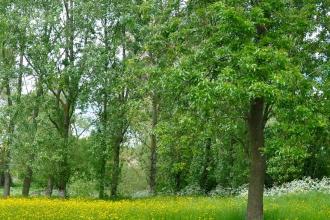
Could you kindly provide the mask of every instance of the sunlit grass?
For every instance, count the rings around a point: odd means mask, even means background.
[[[157,197],[155,198],[132,200],[108,201],[92,200],[74,199],[66,200],[39,198],[34,198],[28,199],[18,198],[0,199],[0,219],[76,219],[178,219],[222,219],[226,220],[239,219],[244,219],[246,203],[244,198],[220,198],[198,197]],[[330,195],[319,193],[310,193],[306,194],[295,194],[278,197],[265,198],[265,219],[298,219],[307,220],[329,219],[330,213]]]

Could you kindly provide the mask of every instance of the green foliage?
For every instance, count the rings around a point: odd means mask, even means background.
[[[329,1],[244,1],[182,1],[178,0],[116,1],[67,0],[63,1],[37,0],[12,1],[6,0],[0,4],[0,114],[1,172],[9,169],[15,182],[24,182],[29,167],[33,170],[32,181],[35,185],[46,187],[48,180],[53,178],[56,189],[67,182],[74,196],[96,195],[96,190],[106,198],[110,190],[118,186],[119,194],[124,195],[147,190],[151,174],[151,165],[155,162],[156,178],[156,192],[180,192],[196,186],[204,194],[218,186],[236,188],[248,182],[250,147],[247,123],[251,102],[258,97],[265,101],[264,119],[265,146],[262,152],[267,158],[267,187],[305,176],[320,178],[330,175],[330,138],[329,19]],[[274,207],[268,218],[282,217]],[[156,157],[151,156],[154,149]]]

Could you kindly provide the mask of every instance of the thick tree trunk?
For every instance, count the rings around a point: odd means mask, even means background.
[[[264,145],[264,112],[265,102],[263,98],[255,98],[251,103],[249,115],[248,120],[248,125],[250,140],[250,149],[251,157],[250,174],[248,194],[247,217],[248,220],[263,220],[263,197],[265,176],[266,164],[265,159],[262,152]]]
[[[52,176],[49,176],[48,178],[47,187],[45,191],[45,195],[48,197],[51,197],[53,192],[54,181]]]
[[[155,194],[156,190],[156,185],[157,159],[157,138],[155,132],[158,120],[158,102],[156,94],[153,94],[152,101],[152,125],[151,129],[152,129],[151,135],[150,152],[151,153],[150,158],[150,165],[149,184],[149,189],[151,194]]]
[[[22,196],[27,197],[29,194],[31,184],[32,180],[32,176],[33,172],[30,166],[28,166],[26,172],[26,174],[24,178],[22,192]]]

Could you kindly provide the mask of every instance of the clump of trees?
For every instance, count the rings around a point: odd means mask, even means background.
[[[234,188],[249,182],[247,219],[263,219],[263,185],[270,186],[306,176],[318,178],[330,175],[330,136],[329,23],[329,2],[324,0],[306,1],[210,1],[156,0],[92,1],[70,0],[57,1],[5,0],[0,5],[0,78],[1,104],[0,108],[1,172],[0,182],[3,187],[3,197],[9,196],[11,186],[17,182],[22,183],[22,196],[29,196],[31,184],[45,187],[48,197],[56,187],[61,197],[67,197],[69,187],[78,179],[84,182],[94,181],[99,198],[118,197],[121,185],[136,182],[131,186],[147,187],[151,194],[163,191],[178,192],[189,186],[198,186],[203,193],[208,193],[218,185]],[[131,180],[132,174],[140,179]]]

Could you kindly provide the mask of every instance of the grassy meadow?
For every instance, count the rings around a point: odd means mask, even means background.
[[[180,220],[191,219],[222,219],[227,220],[244,219],[246,202],[244,198],[199,197],[160,197],[130,200],[108,201],[81,199],[71,199],[65,200],[41,198],[30,198],[28,199],[16,197],[0,200],[0,219],[28,220],[29,219],[92,219],[155,219],[176,219]],[[291,194],[283,196],[265,198],[265,220],[271,220],[289,219],[296,220],[327,220],[330,216],[330,197],[328,194],[313,192],[312,193],[296,194]]]

